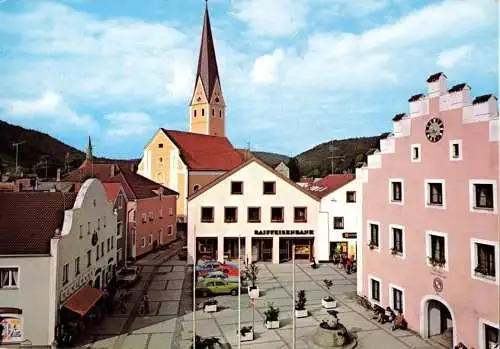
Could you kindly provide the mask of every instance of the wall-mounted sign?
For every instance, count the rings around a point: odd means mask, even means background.
[[[443,281],[438,277],[437,277],[433,279],[433,287],[436,292],[441,292],[443,289]]]
[[[22,310],[15,308],[2,308],[0,311],[0,343],[6,344],[11,343],[17,343],[23,341],[23,331]]]
[[[342,237],[348,239],[356,239],[357,237],[357,233],[355,232],[344,232],[343,234],[342,232]]]
[[[256,235],[314,235],[314,230],[255,230],[254,233]]]

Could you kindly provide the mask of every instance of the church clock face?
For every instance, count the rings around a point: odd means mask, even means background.
[[[438,118],[432,118],[427,124],[425,129],[425,133],[428,140],[433,143],[437,142],[442,138],[444,131],[444,125],[442,120]]]

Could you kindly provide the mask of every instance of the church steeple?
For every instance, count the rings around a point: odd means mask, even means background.
[[[88,139],[88,143],[86,153],[86,159],[89,163],[90,162],[93,160],[92,147],[91,141],[91,137],[89,135]]]
[[[206,2],[197,71],[193,96],[190,105],[190,130],[191,132],[217,136],[225,136],[225,131],[224,123],[225,115],[225,106],[221,88],[216,56],[209,15],[207,2]]]

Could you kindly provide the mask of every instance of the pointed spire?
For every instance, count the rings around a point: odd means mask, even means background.
[[[198,65],[196,79],[201,78],[207,99],[210,100],[213,92],[216,80],[220,78],[219,77],[216,56],[212,34],[208,9],[208,1],[205,0],[205,10],[203,28],[200,48]]]
[[[88,144],[86,154],[86,160],[91,161],[93,160],[92,147],[91,141],[91,137],[89,135],[88,140]]]

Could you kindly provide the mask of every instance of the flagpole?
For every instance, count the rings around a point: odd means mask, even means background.
[[[193,348],[197,347],[196,346],[196,292],[196,258],[197,254],[196,235],[196,223],[193,230],[194,248],[192,259],[193,257],[193,317],[193,321],[192,330],[193,334],[192,338],[193,342]]]
[[[241,349],[241,234],[242,233],[238,232],[238,283],[238,327],[237,331],[238,335],[238,348]]]
[[[296,299],[295,282],[295,244],[293,244],[292,247],[292,259],[293,271],[292,275],[293,303],[292,311],[293,323],[293,328],[292,349],[296,349],[296,326],[295,305]]]

